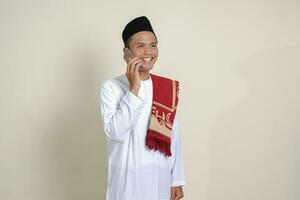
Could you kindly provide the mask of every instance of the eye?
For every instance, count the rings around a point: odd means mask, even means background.
[[[143,44],[140,44],[136,47],[141,48],[143,47]]]
[[[156,48],[157,46],[157,44],[152,44],[152,47]]]

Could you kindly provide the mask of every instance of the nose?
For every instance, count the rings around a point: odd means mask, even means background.
[[[145,46],[144,50],[144,54],[148,54],[147,55],[151,54],[151,48],[147,46]]]

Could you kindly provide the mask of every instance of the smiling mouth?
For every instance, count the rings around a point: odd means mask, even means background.
[[[153,57],[149,57],[151,58],[144,58],[142,59],[144,62],[149,63],[153,60]]]

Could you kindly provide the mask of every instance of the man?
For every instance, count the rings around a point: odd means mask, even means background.
[[[107,189],[106,200],[177,200],[183,198],[183,192],[182,187],[185,183],[184,173],[179,132],[178,121],[176,115],[178,100],[178,90],[179,86],[177,81],[158,76],[150,73],[158,57],[157,39],[149,20],[144,16],[134,19],[126,25],[123,31],[122,36],[125,47],[129,49],[134,57],[128,62],[125,74],[104,82],[101,87],[100,95],[101,101],[101,111],[107,142],[107,160],[108,170]]]

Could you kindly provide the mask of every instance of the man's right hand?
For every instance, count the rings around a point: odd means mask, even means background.
[[[134,58],[128,62],[126,73],[126,75],[128,79],[130,86],[130,91],[137,96],[138,96],[138,92],[140,87],[140,83],[139,68],[140,67],[142,66],[142,61],[135,57],[136,58]]]

